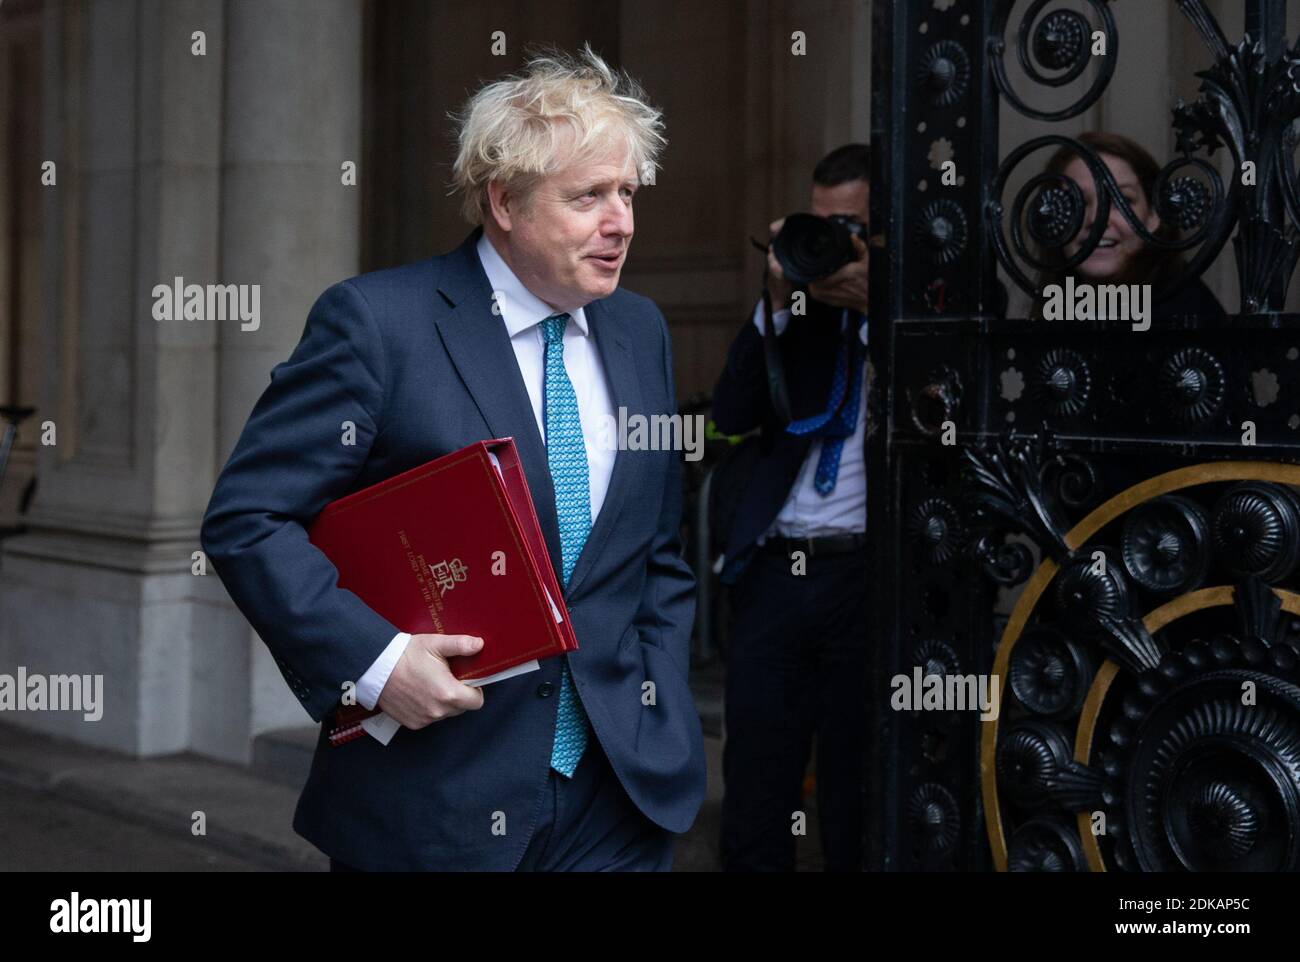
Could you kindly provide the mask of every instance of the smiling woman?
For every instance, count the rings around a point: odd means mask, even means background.
[[[1096,248],[1072,272],[1076,285],[1150,285],[1156,295],[1184,266],[1178,252],[1159,250],[1142,239],[1112,200],[1106,225]],[[1174,225],[1160,221],[1153,195],[1160,168],[1154,157],[1133,140],[1112,132],[1088,131],[1075,138],[1098,154],[1136,217],[1149,232],[1164,241],[1178,240],[1179,232]],[[1086,208],[1077,233],[1061,248],[1044,251],[1039,256],[1048,263],[1061,263],[1077,254],[1091,231],[1098,211],[1098,185],[1082,156],[1064,146],[1049,159],[1045,173],[1065,176],[1077,183]],[[1197,277],[1152,306],[1155,318],[1189,314],[1220,317],[1224,311],[1210,289]],[[1044,318],[1048,291],[1060,291],[1068,279],[1065,270],[1046,270],[1039,278],[1040,294],[1033,307],[1033,318]]]

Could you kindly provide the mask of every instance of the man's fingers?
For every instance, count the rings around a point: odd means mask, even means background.
[[[483,641],[481,637],[465,635],[434,635],[430,637],[429,648],[436,653],[441,655],[445,658],[458,657],[477,653],[483,647]]]
[[[484,700],[483,692],[478,688],[469,686],[450,676],[433,685],[432,693],[435,703],[435,717],[440,718],[451,717],[466,711],[477,710],[482,707]]]
[[[858,284],[865,279],[866,271],[865,265],[859,259],[843,265],[834,272],[817,283],[825,287],[829,287]],[[865,248],[860,248],[860,253],[865,252]]]
[[[459,687],[452,695],[448,702],[461,711],[476,711],[484,705],[484,694],[482,688],[466,685],[461,683]]]

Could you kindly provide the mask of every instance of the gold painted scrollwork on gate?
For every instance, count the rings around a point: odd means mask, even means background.
[[[986,828],[996,869],[1009,869],[1009,844],[998,775],[999,748],[1018,765],[1038,766],[1022,784],[1016,781],[1018,766],[1004,772],[1004,785],[1040,792],[1040,797],[1019,796],[1022,811],[1031,812],[1045,789],[1061,809],[1074,812],[1078,837],[1065,837],[1052,819],[1028,818],[1018,829],[1039,835],[1025,845],[1027,867],[1111,868],[1093,827],[1093,805],[1122,826],[1110,849],[1117,868],[1155,870],[1211,866],[1241,869],[1296,867],[1300,843],[1269,835],[1279,821],[1293,824],[1300,812],[1300,667],[1294,646],[1285,643],[1279,611],[1300,617],[1300,594],[1276,585],[1298,568],[1300,545],[1279,544],[1277,531],[1252,528],[1261,511],[1291,512],[1289,524],[1300,518],[1300,501],[1287,486],[1300,487],[1300,465],[1254,462],[1208,462],[1156,475],[1109,498],[1066,532],[1051,531],[1051,506],[1034,502],[1042,491],[1008,497],[1016,459],[1000,454],[971,457],[993,513],[1007,519],[1010,506],[1038,510],[1028,526],[1047,532],[1044,558],[1029,578],[1007,622],[994,662],[1001,702],[997,716],[982,723],[980,761]],[[1127,548],[1154,560],[1150,571],[1141,568],[1143,597],[1163,599],[1138,617],[1131,615],[1124,573],[1108,581],[1073,577],[1091,553],[1078,551],[1113,521],[1130,522],[1133,511],[1161,511],[1168,504],[1181,526],[1154,524],[1149,531],[1126,529]],[[1083,702],[1056,699],[1052,690],[1028,691],[1037,714],[1008,726],[1005,708],[1023,705],[1007,684],[1018,643],[1037,633],[1030,643],[1052,652],[1051,672],[1091,673]],[[1200,585],[1207,570],[1160,569],[1179,539],[1211,539],[1200,547],[1232,555],[1229,570],[1259,569],[1233,584]],[[1087,611],[1090,637],[1101,637],[1101,665],[1063,632],[1034,618],[1049,588],[1059,609]],[[1224,606],[1236,606],[1239,629],[1171,647],[1161,633],[1188,617],[1224,618]],[[1127,791],[1126,779],[1135,766],[1177,788],[1183,801],[1173,815]],[[1234,485],[1218,497],[1213,519],[1177,492],[1223,482]],[[1056,727],[1041,718],[1076,720],[1073,745],[1064,744]],[[1233,704],[1243,685],[1259,694],[1248,712]]]

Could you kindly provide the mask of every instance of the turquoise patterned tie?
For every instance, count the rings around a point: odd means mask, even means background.
[[[548,462],[553,483],[560,535],[562,566],[561,585],[567,586],[577,559],[589,534],[591,523],[588,467],[576,396],[564,366],[563,334],[570,315],[562,313],[546,318],[540,325],[545,342],[545,364],[543,414]],[[562,661],[560,690],[551,766],[567,777],[572,777],[588,741],[588,719],[576,691],[565,655]]]

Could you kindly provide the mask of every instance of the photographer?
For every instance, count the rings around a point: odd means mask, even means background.
[[[867,615],[865,597],[867,571],[864,444],[866,412],[867,217],[870,152],[866,145],[850,144],[830,152],[814,169],[810,209],[822,222],[798,214],[772,223],[767,278],[775,340],[764,349],[765,309],[762,300],[735,339],[713,397],[713,418],[720,432],[736,434],[762,429],[741,484],[726,494],[734,515],[726,526],[722,582],[733,586],[733,611],[726,679],[722,857],[725,870],[794,870],[794,813],[802,809],[801,788],[815,734],[818,812],[827,871],[861,869]],[[782,368],[786,398],[769,384],[769,371]],[[828,256],[835,269],[822,275]]]

